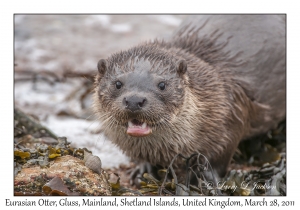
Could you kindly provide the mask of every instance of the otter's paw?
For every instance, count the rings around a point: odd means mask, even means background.
[[[130,174],[130,184],[133,185],[137,186],[138,188],[140,187],[140,183],[143,178],[142,178],[144,173],[147,173],[152,175],[156,174],[155,172],[157,171],[156,167],[152,166],[150,163],[146,162],[142,163],[140,163],[134,168],[133,168]]]

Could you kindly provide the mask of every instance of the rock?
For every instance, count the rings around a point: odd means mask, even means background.
[[[103,169],[99,175],[85,166],[83,161],[75,157],[68,155],[65,156],[59,157],[50,162],[49,167],[45,167],[43,168],[37,165],[24,164],[22,169],[15,177],[14,183],[14,187],[15,195],[79,195],[98,196],[102,196],[111,195],[111,187],[108,181],[107,174]],[[64,184],[66,188],[62,190],[61,186],[56,189],[51,183],[59,182],[58,178],[60,178]]]

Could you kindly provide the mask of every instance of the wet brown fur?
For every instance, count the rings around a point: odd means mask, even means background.
[[[271,107],[267,104],[263,104],[252,98],[252,92],[251,85],[247,81],[236,76],[235,68],[246,64],[238,60],[239,52],[230,55],[222,50],[228,43],[217,44],[215,41],[220,35],[217,30],[206,39],[199,39],[197,34],[201,27],[196,30],[185,25],[171,41],[156,41],[143,43],[136,47],[114,54],[106,60],[107,70],[102,76],[100,72],[95,78],[94,109],[102,123],[104,133],[111,141],[117,145],[130,157],[135,160],[146,161],[154,165],[158,164],[166,167],[175,155],[179,153],[188,156],[195,152],[200,152],[207,157],[218,174],[223,176],[235,150],[241,140],[262,132],[265,132],[279,122],[272,122],[270,111]],[[174,89],[174,93],[166,96],[168,105],[164,106],[158,104],[154,107],[149,106],[149,110],[139,116],[154,128],[151,135],[144,137],[133,137],[126,135],[126,126],[129,116],[120,109],[120,102],[111,99],[107,81],[112,81],[115,75],[125,74],[129,72],[134,72],[137,64],[143,66],[151,66],[149,71],[159,75],[170,75],[170,81],[179,81],[179,87],[168,87]],[[185,60],[187,64],[187,72],[181,76],[177,74],[176,70],[179,60]],[[146,96],[150,98],[155,97],[152,93]],[[101,84],[101,79],[107,82]],[[190,33],[184,34],[188,29]]]

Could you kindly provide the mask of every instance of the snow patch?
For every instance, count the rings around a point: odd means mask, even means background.
[[[105,168],[117,167],[121,164],[129,164],[129,158],[123,154],[120,150],[101,134],[93,134],[93,133],[99,125],[98,123],[93,123],[93,122],[81,119],[74,119],[58,117],[54,116],[50,116],[43,124],[53,131],[58,136],[67,134],[67,138],[71,145],[78,148],[83,148],[85,147],[91,150],[93,154],[99,156],[102,162],[102,167]]]

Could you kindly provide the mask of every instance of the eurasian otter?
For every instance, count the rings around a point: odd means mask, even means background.
[[[224,176],[231,159],[240,141],[250,137],[267,131],[275,126],[285,118],[286,112],[285,108],[286,78],[285,15],[200,15],[191,17],[184,21],[172,37],[168,41],[159,40],[143,43],[130,49],[113,54],[105,60],[101,59],[98,64],[98,74],[95,80],[94,109],[102,123],[104,134],[130,157],[141,162],[148,162],[154,165],[168,166],[173,157],[179,153],[188,156],[198,151],[207,157],[216,173],[220,176]]]

